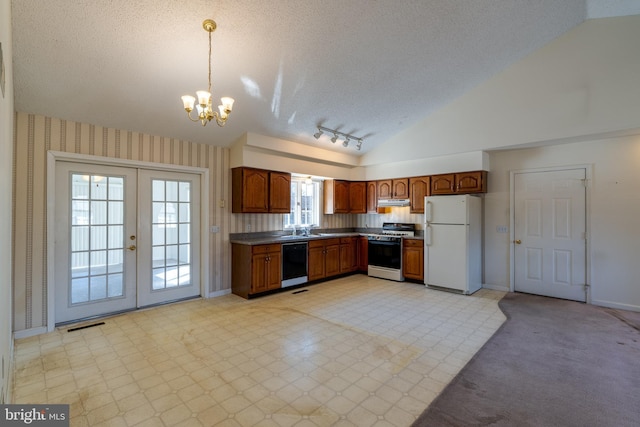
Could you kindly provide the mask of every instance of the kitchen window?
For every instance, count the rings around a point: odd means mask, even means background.
[[[318,226],[320,221],[321,198],[320,200],[321,181],[308,177],[292,176],[291,183],[291,213],[284,215],[284,228],[303,227]]]

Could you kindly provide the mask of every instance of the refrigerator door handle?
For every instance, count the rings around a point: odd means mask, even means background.
[[[425,232],[424,239],[426,247],[431,245],[431,226],[427,224],[425,228]]]
[[[432,218],[432,205],[433,205],[431,201],[426,201],[425,204],[425,223],[427,223],[431,222]]]

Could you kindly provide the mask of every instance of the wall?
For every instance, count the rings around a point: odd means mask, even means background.
[[[0,204],[0,270],[0,403],[8,402],[10,398],[10,374],[12,370],[12,352],[13,346],[11,308],[12,276],[12,252],[11,247],[12,225],[12,184],[13,134],[14,130],[13,121],[14,112],[13,103],[12,45],[11,30],[11,2],[7,0],[0,0],[0,41],[2,48],[5,81],[4,94],[0,93],[0,200],[4,202]]]
[[[229,149],[133,132],[108,128],[18,112],[15,116],[15,202],[14,237],[13,242],[14,268],[13,323],[14,331],[36,330],[46,325],[47,315],[47,244],[46,167],[47,150],[168,164],[208,168],[210,172],[209,224],[220,226],[220,233],[210,234],[210,276],[205,280],[209,292],[218,293],[230,289],[230,262],[228,235],[240,226],[230,212],[230,202],[221,207],[221,200],[230,201],[230,182]],[[2,156],[3,161],[11,156]]]
[[[363,157],[362,166],[366,166],[406,160],[409,152],[416,159],[472,151],[513,147],[517,145],[602,134],[640,128],[640,87],[638,80],[640,65],[637,42],[640,38],[640,15],[589,20],[579,25],[403,132],[392,138]]]
[[[492,169],[489,181],[489,191],[485,198],[485,283],[491,286],[508,288],[510,267],[509,252],[509,234],[496,233],[497,225],[509,225],[510,206],[509,191],[509,172],[513,170],[586,164],[593,164],[592,181],[589,185],[588,233],[589,243],[591,298],[593,304],[640,311],[640,264],[637,257],[640,252],[639,226],[640,210],[640,191],[637,186],[640,167],[640,135],[601,140],[581,142],[529,149],[499,151],[490,153]]]

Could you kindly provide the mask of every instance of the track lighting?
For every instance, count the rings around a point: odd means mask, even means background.
[[[357,141],[356,148],[359,152],[362,147],[363,139],[354,136],[350,134],[344,133],[337,130],[328,128],[321,126],[317,126],[318,131],[312,135],[318,140],[325,132],[334,135],[330,139],[331,143],[336,143],[340,135],[346,139],[342,142],[343,147],[348,147],[349,143],[353,140]]]

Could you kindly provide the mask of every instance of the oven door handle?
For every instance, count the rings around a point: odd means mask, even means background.
[[[425,228],[424,239],[426,247],[431,245],[431,232],[432,230],[430,225],[428,223]]]

